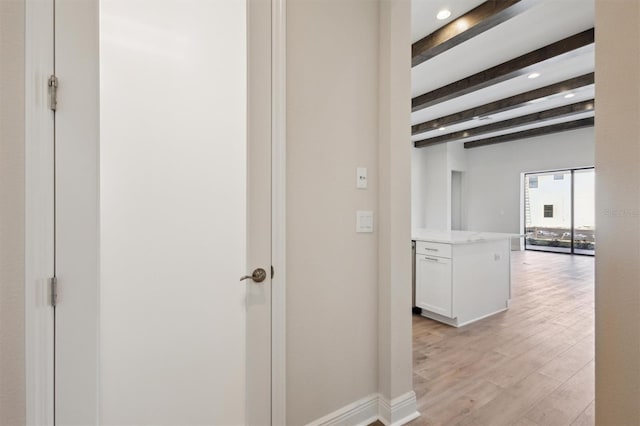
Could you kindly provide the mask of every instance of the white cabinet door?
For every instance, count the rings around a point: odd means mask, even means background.
[[[452,285],[451,260],[449,259],[422,255],[416,255],[416,306],[447,317],[452,317]]]

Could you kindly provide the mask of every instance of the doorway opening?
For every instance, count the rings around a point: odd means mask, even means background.
[[[465,0],[445,11],[442,5],[426,0],[412,0],[412,91],[411,138],[413,148],[413,237],[415,241],[416,303],[422,314],[413,316],[414,388],[423,421],[429,424],[559,424],[594,425],[594,263],[595,259],[594,182],[594,162],[595,70],[594,3],[575,0],[556,2],[489,2]],[[510,249],[501,252],[487,240],[512,237]],[[490,294],[497,295],[491,310],[480,310]],[[505,275],[503,293],[492,289]],[[560,8],[566,11],[563,20],[553,18]],[[559,256],[548,251],[587,255],[583,256]],[[501,275],[497,268],[501,261],[507,264]],[[467,322],[467,308],[476,314]],[[560,404],[569,396],[573,404]]]
[[[463,178],[463,172],[459,171],[453,170],[451,172],[451,230],[463,230],[462,217],[462,212],[463,192],[462,188]]]

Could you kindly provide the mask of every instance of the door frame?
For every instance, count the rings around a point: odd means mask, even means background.
[[[52,114],[47,105],[47,78],[53,71],[53,1],[25,0],[25,227],[25,367],[26,419],[28,425],[53,425],[55,408],[54,387],[54,350],[53,309],[48,302],[49,295],[48,280],[54,273],[54,246],[53,123]],[[272,42],[271,62],[272,184],[272,265],[276,272],[272,281],[271,390],[272,424],[286,424],[286,182],[286,0],[271,0]]]
[[[272,68],[272,138],[272,165],[272,265],[276,273],[272,280],[272,372],[271,389],[272,425],[282,425],[286,424],[286,0],[272,0],[272,50],[271,54]]]
[[[48,280],[54,276],[54,192],[53,141],[54,129],[53,112],[49,110],[47,103],[47,79],[53,71],[53,1],[25,0],[25,7],[25,297],[25,381],[26,425],[52,425],[54,416],[54,310],[49,301]]]

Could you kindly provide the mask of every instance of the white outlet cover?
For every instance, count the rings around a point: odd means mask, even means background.
[[[358,210],[356,213],[356,232],[361,233],[373,233],[373,211],[368,211]]]

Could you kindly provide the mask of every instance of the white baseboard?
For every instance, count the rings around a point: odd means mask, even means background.
[[[415,392],[411,391],[398,397],[389,402],[387,399],[379,395],[379,406],[378,419],[387,426],[400,426],[405,424],[418,417],[420,414],[417,410],[417,404]]]
[[[373,394],[345,406],[327,415],[308,424],[308,426],[365,426],[379,420],[387,426],[401,426],[418,417],[419,415],[416,408],[416,394],[412,391],[390,401],[378,394]]]
[[[375,422],[378,418],[378,408],[379,394],[373,394],[368,396],[341,408],[327,415],[308,424],[308,426],[364,426]]]

